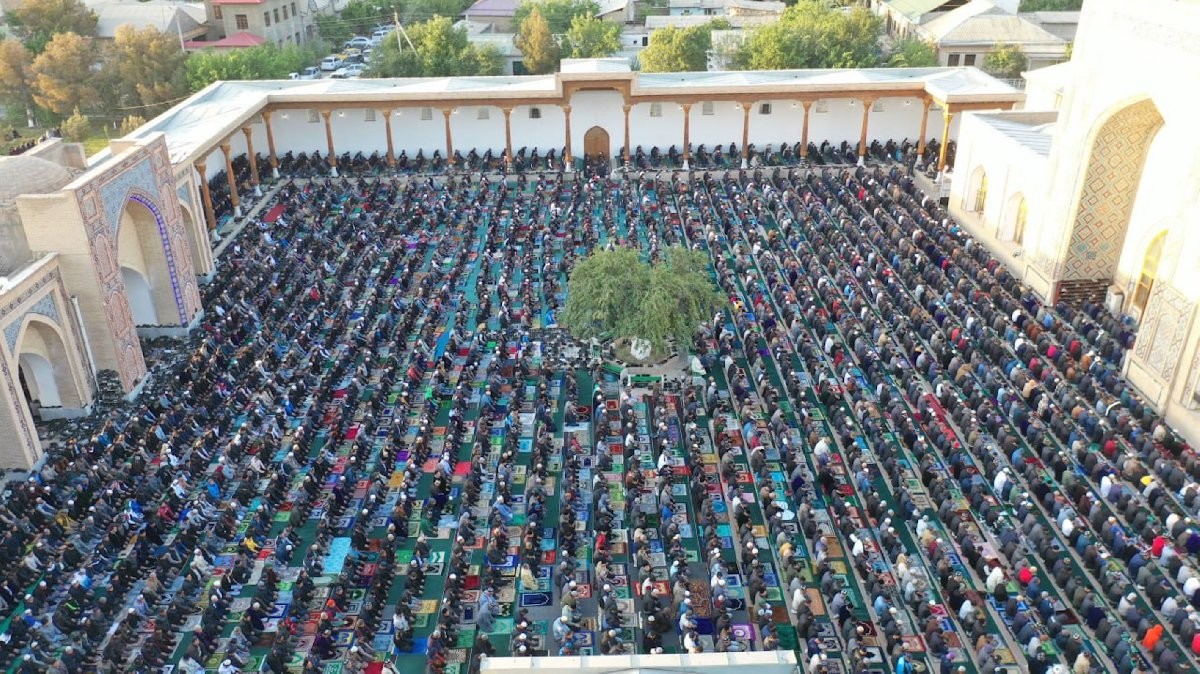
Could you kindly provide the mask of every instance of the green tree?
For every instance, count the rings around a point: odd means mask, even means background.
[[[407,41],[400,41],[395,33],[388,35],[374,51],[367,75],[373,77],[469,76],[482,75],[497,75],[502,72],[503,62],[500,53],[490,46],[482,48],[471,45],[464,30],[456,29],[449,17],[435,17],[429,21],[411,25],[407,31],[415,49],[409,47]]]
[[[894,43],[888,53],[887,62],[887,67],[933,67],[938,65],[936,49],[931,43],[915,38],[908,37],[898,40]]]
[[[125,136],[131,134],[146,123],[146,119],[138,115],[131,115],[124,118],[121,123],[119,129],[120,136]]]
[[[91,39],[69,32],[55,35],[32,63],[31,68],[34,101],[39,105],[60,115],[65,115],[82,106],[86,101],[95,100],[94,80],[95,76],[94,66],[97,62],[96,50]]]
[[[5,105],[24,111],[27,125],[34,127],[32,75],[31,69],[32,61],[32,54],[23,44],[14,39],[0,40],[0,99]]]
[[[81,113],[77,106],[72,115],[62,122],[60,129],[66,139],[75,142],[82,142],[91,134],[91,124],[89,118]]]
[[[312,63],[318,58],[319,52],[315,47],[289,45],[281,48],[269,44],[252,48],[222,51],[206,50],[192,54],[186,61],[185,75],[188,91],[195,92],[218,80],[249,80],[286,78],[289,73],[295,72]]]
[[[1046,11],[1077,11],[1081,9],[1083,4],[1083,0],[1021,0],[1020,4],[1019,11],[1023,12]]]
[[[88,37],[94,36],[98,18],[93,11],[78,0],[26,0],[20,8],[7,13],[7,21],[15,27],[27,46],[36,53],[40,53],[56,34],[69,32]]]
[[[115,96],[119,106],[127,108],[143,108],[152,116],[188,92],[185,66],[188,56],[180,47],[177,36],[167,34],[151,26],[140,29],[127,24],[118,27],[106,55],[104,69],[110,71],[118,89]]]
[[[559,35],[567,32],[573,19],[578,16],[594,17],[599,11],[599,4],[592,0],[524,0],[517,5],[514,15],[514,25],[518,33],[522,24],[532,13],[535,7],[547,23],[551,34]]]
[[[527,71],[532,74],[543,74],[552,72],[557,68],[561,55],[560,47],[551,34],[548,24],[536,6],[520,25],[514,40],[516,46],[522,52],[523,62]]]
[[[681,29],[671,26],[657,30],[651,34],[648,46],[638,54],[638,58],[641,70],[647,72],[678,72],[707,70],[707,55],[712,46],[712,23],[701,26],[695,26]]]
[[[883,31],[883,21],[864,8],[856,7],[848,12],[832,8],[820,2],[806,1],[786,8],[779,21],[753,30],[734,60],[738,68],[766,70],[808,68],[864,68],[877,66],[880,62],[878,43]]]
[[[998,78],[1007,79],[1016,79],[1021,77],[1021,73],[1028,68],[1028,60],[1018,45],[1012,44],[1007,44],[999,46],[985,56],[982,65],[983,70]]]
[[[572,19],[570,27],[563,36],[562,53],[569,58],[598,58],[610,56],[620,50],[620,26],[615,23],[601,20],[591,16],[577,16]]]
[[[671,340],[682,346],[687,345],[698,326],[726,303],[713,284],[707,270],[707,257],[702,253],[679,247],[666,249],[663,261],[652,266],[642,261],[637,250],[626,248],[596,251],[578,263],[569,276],[567,303],[559,320],[579,340],[637,337],[648,340],[656,349],[661,349]]]

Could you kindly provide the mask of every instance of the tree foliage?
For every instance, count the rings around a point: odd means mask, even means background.
[[[29,116],[33,103],[33,90],[30,84],[31,76],[32,54],[23,44],[14,39],[0,40],[0,102],[23,111]]]
[[[446,17],[436,17],[430,21],[414,24],[406,29],[415,49],[410,49],[406,41],[402,43],[394,33],[387,36],[373,52],[372,63],[366,74],[372,77],[468,76],[483,75],[499,75],[503,69],[502,56],[492,47],[477,47],[469,43],[465,31],[454,27],[452,21]]]
[[[1021,0],[1020,4],[1019,11],[1023,12],[1046,11],[1078,11],[1082,8],[1083,0]]]
[[[658,30],[651,34],[648,46],[638,56],[641,70],[648,72],[678,72],[707,70],[708,51],[712,48],[712,30],[729,27],[726,22],[719,20],[704,25],[688,27],[682,29],[671,26]]]
[[[72,115],[62,122],[61,129],[64,137],[68,140],[75,142],[82,142],[91,134],[91,124],[89,118],[81,113],[76,106]]]
[[[526,19],[537,9],[547,23],[551,34],[559,35],[567,32],[574,18],[580,16],[593,17],[599,12],[599,4],[592,0],[524,0],[517,5],[514,15],[514,26],[518,32]]]
[[[673,339],[679,344],[688,344],[697,327],[726,302],[713,284],[707,271],[707,257],[702,253],[679,247],[666,249],[663,261],[653,267],[642,260],[635,249],[622,248],[594,252],[577,264],[569,278],[567,303],[559,320],[578,339],[633,337],[646,338],[657,350]]]
[[[1028,68],[1028,60],[1018,45],[1012,44],[1000,45],[984,57],[982,65],[983,70],[996,77],[1006,79],[1016,79],[1021,77],[1021,73]]]
[[[864,8],[856,7],[847,12],[835,9],[823,3],[809,0],[786,8],[779,21],[753,30],[735,59],[735,66],[744,69],[858,68],[874,67],[879,65],[881,58],[878,42],[883,30],[883,20]]]
[[[916,38],[908,37],[896,41],[889,50],[886,65],[890,67],[931,67],[939,65],[936,50],[933,44]]]
[[[120,108],[141,108],[153,114],[167,108],[169,103],[185,95],[188,89],[186,66],[188,55],[180,47],[177,37],[163,32],[152,26],[139,29],[127,24],[118,27],[105,58],[105,68],[109,70],[116,88],[115,97]]]
[[[218,80],[229,80],[280,79],[313,63],[318,57],[318,53],[310,48],[291,45],[280,48],[273,45],[263,45],[258,47],[223,51],[207,50],[192,54],[186,61],[185,76],[188,89],[195,92]]]
[[[132,115],[124,118],[121,123],[119,129],[120,136],[125,136],[131,134],[146,123],[146,119],[138,115]]]
[[[562,52],[566,58],[597,58],[608,57],[620,50],[620,26],[615,23],[598,19],[593,16],[577,16],[572,19],[570,26],[563,37]]]
[[[42,51],[55,35],[61,33],[74,33],[81,36],[90,37],[94,35],[98,18],[93,11],[78,0],[26,0],[19,9],[8,11],[6,17],[9,23],[16,28],[27,46],[36,53]]]
[[[33,62],[31,66],[33,97],[37,104],[60,115],[65,115],[94,99],[96,93],[93,87],[95,75],[94,67],[98,61],[95,47],[91,39],[69,32],[55,35]]]
[[[549,26],[539,9],[535,6],[527,17],[521,23],[514,40],[517,47],[522,53],[522,59],[527,71],[532,74],[543,74],[555,71],[561,57],[560,48],[550,31]]]

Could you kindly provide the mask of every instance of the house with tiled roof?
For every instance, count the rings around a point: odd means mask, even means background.
[[[189,49],[226,49],[252,47],[270,43],[279,46],[302,43],[316,35],[308,0],[205,0],[210,29],[204,40],[186,43]]]

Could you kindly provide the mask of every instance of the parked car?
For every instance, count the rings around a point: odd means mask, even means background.
[[[320,79],[321,75],[320,67],[312,66],[311,67],[307,67],[300,71],[294,79],[305,80],[311,80]]]
[[[342,58],[336,55],[331,55],[322,59],[319,65],[320,70],[328,72],[335,71],[344,65]]]
[[[341,79],[356,79],[361,77],[366,68],[361,64],[352,64],[340,68],[331,75],[332,78]]]
[[[362,54],[352,54],[346,56],[343,60],[343,65],[346,66],[353,64],[359,64],[364,63],[364,58]]]
[[[356,36],[351,39],[346,41],[343,46],[346,48],[353,48],[362,49],[370,44],[370,38],[363,36]]]

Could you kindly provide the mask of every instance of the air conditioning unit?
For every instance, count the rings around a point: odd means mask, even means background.
[[[1122,312],[1124,300],[1124,290],[1116,285],[1109,285],[1106,292],[1105,305],[1106,309],[1115,317],[1119,317]]]

